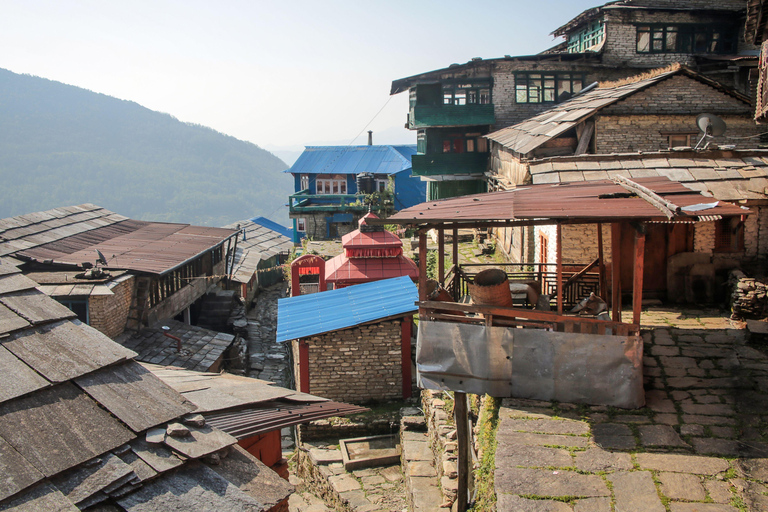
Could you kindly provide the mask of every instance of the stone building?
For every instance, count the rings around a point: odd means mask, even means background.
[[[396,400],[411,396],[412,359],[411,354],[412,319],[418,297],[416,286],[408,276],[355,285],[320,293],[287,298],[278,300],[277,342],[291,341],[296,386],[299,391],[335,400],[360,404],[379,401]]]
[[[489,147],[483,135],[516,124],[566,100],[594,82],[627,78],[649,69],[674,63],[683,63],[700,73],[744,95],[751,97],[753,84],[748,78],[757,63],[757,47],[743,42],[744,0],[711,1],[707,0],[620,0],[587,10],[556,30],[553,35],[565,38],[563,42],[539,54],[530,56],[509,56],[493,59],[476,58],[467,62],[393,81],[390,94],[410,91],[408,128],[417,131],[419,153],[412,157],[414,175],[428,182],[427,200],[482,192],[486,190],[484,176],[489,164]]]
[[[0,256],[11,256],[22,263],[22,271],[36,279],[43,291],[75,312],[80,320],[94,327],[114,339],[127,328],[135,330],[162,320],[176,317],[188,323],[193,319],[195,306],[206,291],[226,274],[225,249],[238,234],[236,230],[133,220],[91,204],[59,208],[0,220]]]
[[[692,189],[709,193],[719,200],[739,201],[753,209],[754,214],[738,222],[732,220],[703,223],[693,226],[655,225],[650,228],[645,289],[646,296],[679,300],[685,297],[684,287],[670,285],[692,271],[707,274],[707,297],[712,298],[727,269],[768,254],[768,239],[758,228],[764,221],[764,190],[765,168],[762,151],[749,151],[761,131],[751,118],[751,107],[748,98],[685,67],[675,66],[647,74],[645,78],[609,84],[577,96],[531,119],[488,135],[492,153],[489,178],[494,188],[503,189],[534,183],[560,183],[599,180],[619,176],[638,178],[662,175],[681,182]],[[530,228],[507,228],[496,231],[500,246],[514,262],[552,263],[557,246],[551,226]],[[594,226],[564,227],[563,262],[572,265],[585,265],[597,256],[597,239]],[[715,114],[726,122],[727,132],[707,140],[730,149],[714,151],[695,151],[691,149],[700,137],[697,116],[703,112]],[[657,250],[659,246],[666,247],[664,254]],[[698,252],[699,256],[683,256]],[[723,222],[736,223],[726,227]]]

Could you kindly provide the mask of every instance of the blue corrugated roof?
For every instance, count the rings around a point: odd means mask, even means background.
[[[408,276],[395,278],[356,285],[340,289],[278,300],[277,342],[281,342],[315,335],[342,329],[388,317],[417,312],[415,303],[418,299],[418,289]]]
[[[292,240],[293,234],[293,230],[278,223],[264,217],[255,217],[248,220],[254,223],[276,232]]]
[[[395,174],[411,168],[411,155],[416,153],[416,146],[402,145],[397,146],[383,145],[373,146],[311,146],[307,147],[292,167],[283,172],[295,174],[358,174],[364,172],[379,174]]]

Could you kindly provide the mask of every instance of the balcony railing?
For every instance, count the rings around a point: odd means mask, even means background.
[[[591,317],[563,314],[547,311],[534,310],[532,304],[528,304],[526,294],[513,295],[514,307],[505,307],[469,304],[464,301],[469,294],[469,286],[481,269],[490,267],[485,264],[465,264],[458,267],[454,265],[449,271],[442,286],[453,296],[455,302],[424,301],[419,303],[420,317],[441,321],[468,323],[482,323],[487,325],[544,329],[560,332],[605,335],[631,336],[639,334],[639,325],[601,320]],[[601,296],[599,269],[596,261],[586,265],[577,264],[564,266],[562,275],[563,306],[567,311],[591,293]],[[550,296],[550,306],[555,307],[558,288],[555,264],[525,263],[521,264],[494,264],[493,267],[504,269],[510,282],[538,283],[542,294]]]
[[[410,108],[408,119],[409,129],[414,129],[436,127],[489,125],[495,124],[494,104],[470,104],[468,105],[416,105]]]
[[[600,288],[600,279],[596,261],[589,264],[576,264],[564,266],[562,275],[564,284],[563,306],[570,309],[591,293],[600,296],[605,293]],[[520,264],[506,263],[500,263],[492,265],[505,271],[511,283],[518,282],[535,282],[539,284],[542,295],[549,295],[551,306],[556,304],[555,299],[558,291],[556,265],[545,263],[524,263]],[[454,266],[449,271],[444,287],[449,291],[456,301],[469,294],[469,284],[473,282],[474,278],[481,270],[488,268],[488,264],[464,264],[459,267]],[[513,301],[522,306],[527,305],[525,296],[517,297],[513,296]]]
[[[370,205],[364,202],[365,195],[361,194],[310,194],[306,189],[289,196],[289,213],[335,212],[367,212]],[[372,209],[375,213],[379,208],[378,205],[373,205]]]
[[[417,176],[451,175],[462,174],[483,174],[487,171],[489,153],[472,152],[470,153],[448,153],[422,154],[412,155],[412,175]]]

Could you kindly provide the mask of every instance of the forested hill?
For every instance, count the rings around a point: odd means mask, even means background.
[[[202,126],[184,123],[167,114],[152,111],[137,104],[38,77],[16,74],[0,68],[0,218],[84,203],[93,203],[131,218],[219,226],[254,216],[269,216],[278,222],[287,223],[287,209],[281,207],[293,189],[291,175],[282,173],[288,166],[277,157],[253,144],[233,138]]]

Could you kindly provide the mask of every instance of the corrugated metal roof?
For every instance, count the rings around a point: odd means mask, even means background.
[[[356,174],[365,172],[390,175],[411,169],[411,155],[416,153],[416,146],[406,146],[375,145],[373,146],[307,146],[293,166],[284,172],[295,174]]]
[[[418,292],[415,284],[407,276],[360,284],[340,289],[308,295],[278,299],[278,314],[277,341],[281,342],[347,328],[385,318],[412,313],[418,310],[414,303],[418,300]]]
[[[640,197],[600,197],[612,194],[626,194],[627,190],[612,181],[601,180],[597,181],[524,186],[510,190],[429,202],[402,211],[388,218],[387,223],[409,224],[450,223],[468,223],[503,221],[564,221],[585,223],[636,220],[640,221],[666,219],[658,209]],[[664,177],[636,178],[632,180],[652,190],[664,198],[681,207],[712,202],[708,198]],[[749,214],[749,210],[727,203],[720,202],[716,207],[696,212],[679,212],[673,220],[697,220],[701,216],[712,215],[733,216]]]
[[[602,109],[657,84],[675,75],[683,75],[711,86],[744,102],[746,109],[750,99],[740,94],[726,89],[721,85],[685,67],[680,67],[642,80],[613,87],[601,87],[578,95],[550,109],[520,123],[491,133],[485,137],[521,155],[526,155],[596,114]]]
[[[216,247],[235,234],[234,230],[167,223],[137,221],[129,219],[94,205],[86,205],[62,208],[0,220],[0,255],[13,254],[20,258],[49,263],[57,263],[80,266],[84,262],[93,263],[98,257],[96,250],[101,251],[107,259],[106,268],[132,270],[156,274],[164,274]]]

